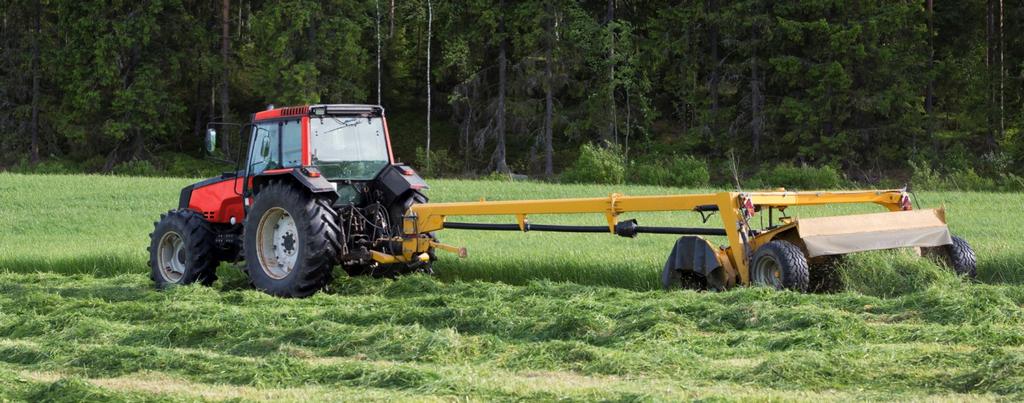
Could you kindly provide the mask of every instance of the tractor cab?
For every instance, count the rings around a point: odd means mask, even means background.
[[[411,189],[425,189],[426,185],[409,166],[395,164],[383,107],[375,105],[320,104],[316,105],[272,108],[253,114],[251,122],[242,126],[241,136],[248,138],[245,154],[237,159],[237,171],[184,188],[178,208],[188,208],[202,212],[207,219],[216,223],[233,223],[243,220],[250,200],[261,187],[272,181],[285,179],[297,182],[315,193],[335,193],[335,204],[365,204],[373,187],[386,187],[385,202],[389,202],[401,192]],[[217,131],[210,127],[206,137],[207,152],[216,150]]]
[[[314,105],[271,109],[254,114],[251,124],[246,128],[250,137],[248,155],[244,171],[250,177],[264,172],[299,167],[314,168],[325,178],[332,181],[359,181],[371,180],[384,168],[394,162],[382,106],[367,105]]]

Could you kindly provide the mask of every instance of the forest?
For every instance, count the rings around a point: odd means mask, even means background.
[[[387,107],[396,156],[434,175],[472,176],[512,172],[544,179],[586,170],[581,154],[611,155],[622,162],[628,178],[650,177],[650,170],[676,161],[697,162],[714,182],[731,183],[730,164],[746,177],[780,167],[822,169],[857,182],[958,179],[988,188],[1024,188],[1024,145],[1020,133],[1024,103],[1024,3],[989,0],[938,2],[931,0],[787,0],[783,1],[545,0],[204,1],[186,0],[3,0],[0,41],[0,171],[150,172],[203,164],[202,138],[208,122],[243,122],[266,106],[317,103],[378,103]],[[233,159],[239,147],[237,134],[221,142],[223,158]]]

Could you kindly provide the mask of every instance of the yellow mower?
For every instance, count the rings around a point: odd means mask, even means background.
[[[411,261],[425,257],[433,247],[466,255],[465,249],[439,244],[426,234],[443,229],[583,232],[603,232],[631,238],[640,233],[674,234],[683,235],[676,243],[664,267],[662,281],[665,288],[694,287],[722,290],[738,285],[756,284],[801,291],[810,290],[811,266],[825,266],[837,256],[862,251],[915,247],[927,254],[939,257],[959,274],[974,277],[976,273],[974,254],[967,242],[950,234],[942,209],[913,210],[909,196],[904,190],[792,192],[728,192],[708,194],[654,196],[626,196],[618,194],[600,198],[453,203],[430,203],[412,205],[403,221],[403,255],[392,257],[399,261]],[[888,211],[879,213],[803,219],[780,217],[779,223],[763,229],[753,229],[750,220],[757,212],[768,209],[770,222],[774,211],[784,212],[787,207],[842,203],[873,203],[885,207]],[[623,212],[690,211],[704,214],[716,212],[721,216],[722,228],[646,227],[633,220],[618,220]],[[603,214],[608,226],[530,225],[528,215],[590,213]],[[508,215],[516,217],[516,224],[489,224],[448,222],[448,216]],[[699,235],[727,236],[728,246],[717,247]]]

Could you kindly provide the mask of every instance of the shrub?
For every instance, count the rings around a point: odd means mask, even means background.
[[[106,157],[102,155],[95,155],[85,160],[81,163],[81,171],[90,173],[101,172],[106,163]]]
[[[227,163],[198,158],[186,154],[178,153],[167,153],[159,156],[157,160],[158,174],[163,176],[180,177],[211,177],[216,176],[225,171],[233,171],[237,168],[234,165]],[[239,165],[239,169],[244,168],[244,163]]]
[[[497,171],[493,171],[489,173],[478,178],[483,180],[500,181],[512,181],[513,179],[511,174],[507,173],[502,173]]]
[[[1011,173],[1005,173],[1000,175],[999,183],[1001,190],[1006,191],[1013,192],[1017,192],[1024,191],[1024,178],[1015,174]]]
[[[426,152],[423,147],[416,147],[415,154],[415,159],[416,169],[425,176],[430,177],[436,177],[456,174],[459,169],[459,162],[451,155],[447,149],[436,149],[431,151],[429,168],[427,163]]]
[[[630,177],[631,181],[642,184],[664,186],[689,187],[699,187],[708,185],[710,177],[708,168],[705,162],[689,155],[668,160],[636,163],[630,165]]]
[[[995,182],[993,179],[981,177],[971,167],[966,169],[956,170],[949,175],[948,179],[954,189],[962,191],[990,191],[996,188]]]
[[[920,162],[908,161],[912,170],[911,183],[914,190],[940,190],[946,188],[946,184],[943,178],[926,162]]]
[[[149,161],[141,160],[134,160],[122,163],[115,166],[112,171],[113,174],[123,176],[154,176],[158,173],[155,168]]]
[[[769,170],[761,172],[754,176],[754,181],[765,187],[784,187],[788,189],[801,189],[803,190],[840,188],[845,182],[843,176],[832,166],[814,167],[805,165],[797,166],[787,163],[778,165]]]
[[[621,150],[616,146],[601,147],[590,144],[584,144],[580,149],[579,156],[572,166],[565,170],[560,177],[563,182],[578,183],[588,183],[619,184],[623,183],[625,174],[625,165]]]
[[[916,190],[946,190],[969,191],[994,191],[998,190],[1009,191],[1017,191],[1024,188],[1024,179],[1012,173],[1001,174],[998,179],[994,179],[981,176],[972,168],[956,169],[943,176],[926,162],[916,163],[912,161],[908,163],[913,171],[911,182]]]
[[[45,159],[34,165],[28,162],[28,158],[22,158],[18,163],[9,169],[14,172],[29,174],[70,174],[78,172],[79,168],[74,162],[67,160],[54,158],[52,159]]]

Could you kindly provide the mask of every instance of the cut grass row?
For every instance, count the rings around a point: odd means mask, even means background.
[[[13,230],[0,233],[0,400],[188,400],[192,399],[379,400],[678,400],[682,399],[879,400],[1024,399],[1024,243],[1015,234],[1024,220],[1013,214],[1024,202],[1018,194],[941,193],[920,195],[930,204],[946,203],[953,231],[970,240],[979,254],[981,284],[964,283],[943,268],[901,252],[853,255],[842,271],[852,292],[815,296],[746,287],[725,293],[661,292],[656,278],[673,239],[661,235],[627,239],[604,235],[443,231],[444,241],[470,248],[469,260],[442,255],[435,277],[413,276],[394,281],[338,278],[329,291],[301,301],[273,298],[247,288],[245,279],[227,263],[219,268],[220,279],[212,288],[184,287],[157,293],[149,283],[145,249],[154,217],[173,206],[186,180],[0,174],[0,219]],[[436,201],[600,196],[616,191],[632,194],[661,194],[679,191],[665,188],[580,186],[433,180],[431,194]],[[638,215],[641,223],[696,226],[701,220],[689,213]],[[535,223],[597,224],[600,216],[533,217]],[[834,210],[803,209],[801,216],[878,210],[845,206]]]
[[[420,275],[396,281],[340,280],[335,291],[303,300],[281,300],[247,290],[189,287],[154,293],[139,276],[94,277],[7,273],[0,290],[0,363],[24,372],[56,372],[85,379],[106,379],[159,373],[187,383],[288,390],[317,384],[393,392],[394,396],[471,396],[490,399],[671,399],[688,395],[724,397],[749,385],[779,395],[859,391],[877,399],[946,396],[967,393],[1019,397],[1024,390],[1024,336],[1021,332],[1023,294],[1017,287],[977,285],[959,291],[938,287],[898,298],[877,298],[851,293],[823,296],[745,289],[722,294],[644,292],[544,282],[522,287],[485,283],[444,283]],[[538,371],[593,386],[564,389],[561,384],[535,390],[495,380],[527,378]],[[649,388],[655,385],[672,386],[667,390]]]

